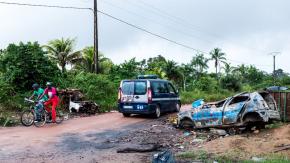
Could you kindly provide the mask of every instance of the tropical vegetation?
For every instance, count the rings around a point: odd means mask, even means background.
[[[233,94],[240,91],[248,91],[260,89],[273,85],[290,85],[290,76],[280,69],[275,72],[276,76],[275,83],[273,83],[273,75],[258,69],[253,65],[241,65],[233,66],[227,60],[226,55],[221,49],[216,48],[211,51],[208,58],[206,54],[198,53],[193,55],[191,60],[187,63],[180,64],[161,55],[141,60],[134,58],[127,60],[120,64],[114,64],[104,53],[99,52],[99,62],[100,74],[95,74],[94,71],[93,47],[86,47],[80,50],[75,50],[76,40],[60,38],[55,40],[49,41],[47,45],[40,45],[36,42],[13,44],[8,45],[7,48],[0,50],[0,110],[12,110],[21,111],[24,105],[23,98],[31,93],[31,85],[36,82],[43,86],[46,81],[52,81],[58,89],[67,88],[74,88],[81,89],[85,94],[87,99],[94,101],[99,104],[104,111],[116,108],[116,101],[119,82],[123,79],[132,79],[141,74],[155,74],[162,78],[170,80],[175,84],[181,95],[182,103],[189,103],[196,99],[201,98],[208,100],[217,100]],[[215,67],[215,73],[208,72],[210,66]],[[211,66],[210,60],[214,62]]]

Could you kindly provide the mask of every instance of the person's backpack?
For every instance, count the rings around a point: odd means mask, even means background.
[[[152,163],[174,163],[176,162],[173,154],[170,150],[168,150],[158,153],[154,154],[153,156]]]

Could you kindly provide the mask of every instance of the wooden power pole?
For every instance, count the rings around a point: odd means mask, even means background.
[[[275,86],[276,82],[275,84],[276,76],[276,56],[282,53],[280,52],[270,52],[272,53],[268,53],[273,56],[273,83]]]
[[[94,0],[94,63],[95,73],[99,74],[97,73],[99,73],[99,64],[98,49],[98,13],[97,0]]]

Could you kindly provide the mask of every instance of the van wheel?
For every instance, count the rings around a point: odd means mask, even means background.
[[[131,114],[129,113],[123,113],[123,116],[126,117],[130,117]]]
[[[154,115],[155,118],[159,118],[161,114],[160,106],[158,105],[157,104]]]
[[[174,109],[175,112],[180,112],[180,109],[181,107],[179,103],[177,103],[175,107],[175,111]]]

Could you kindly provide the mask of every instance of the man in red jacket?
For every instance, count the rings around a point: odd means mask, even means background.
[[[51,111],[52,117],[52,123],[56,123],[56,108],[58,104],[59,100],[58,96],[57,95],[57,91],[55,87],[53,87],[51,82],[47,82],[46,84],[47,88],[43,91],[45,92],[38,98],[40,99],[45,95],[47,95],[49,99],[44,103],[45,109],[49,112]],[[50,108],[49,106],[51,105],[51,110]]]

